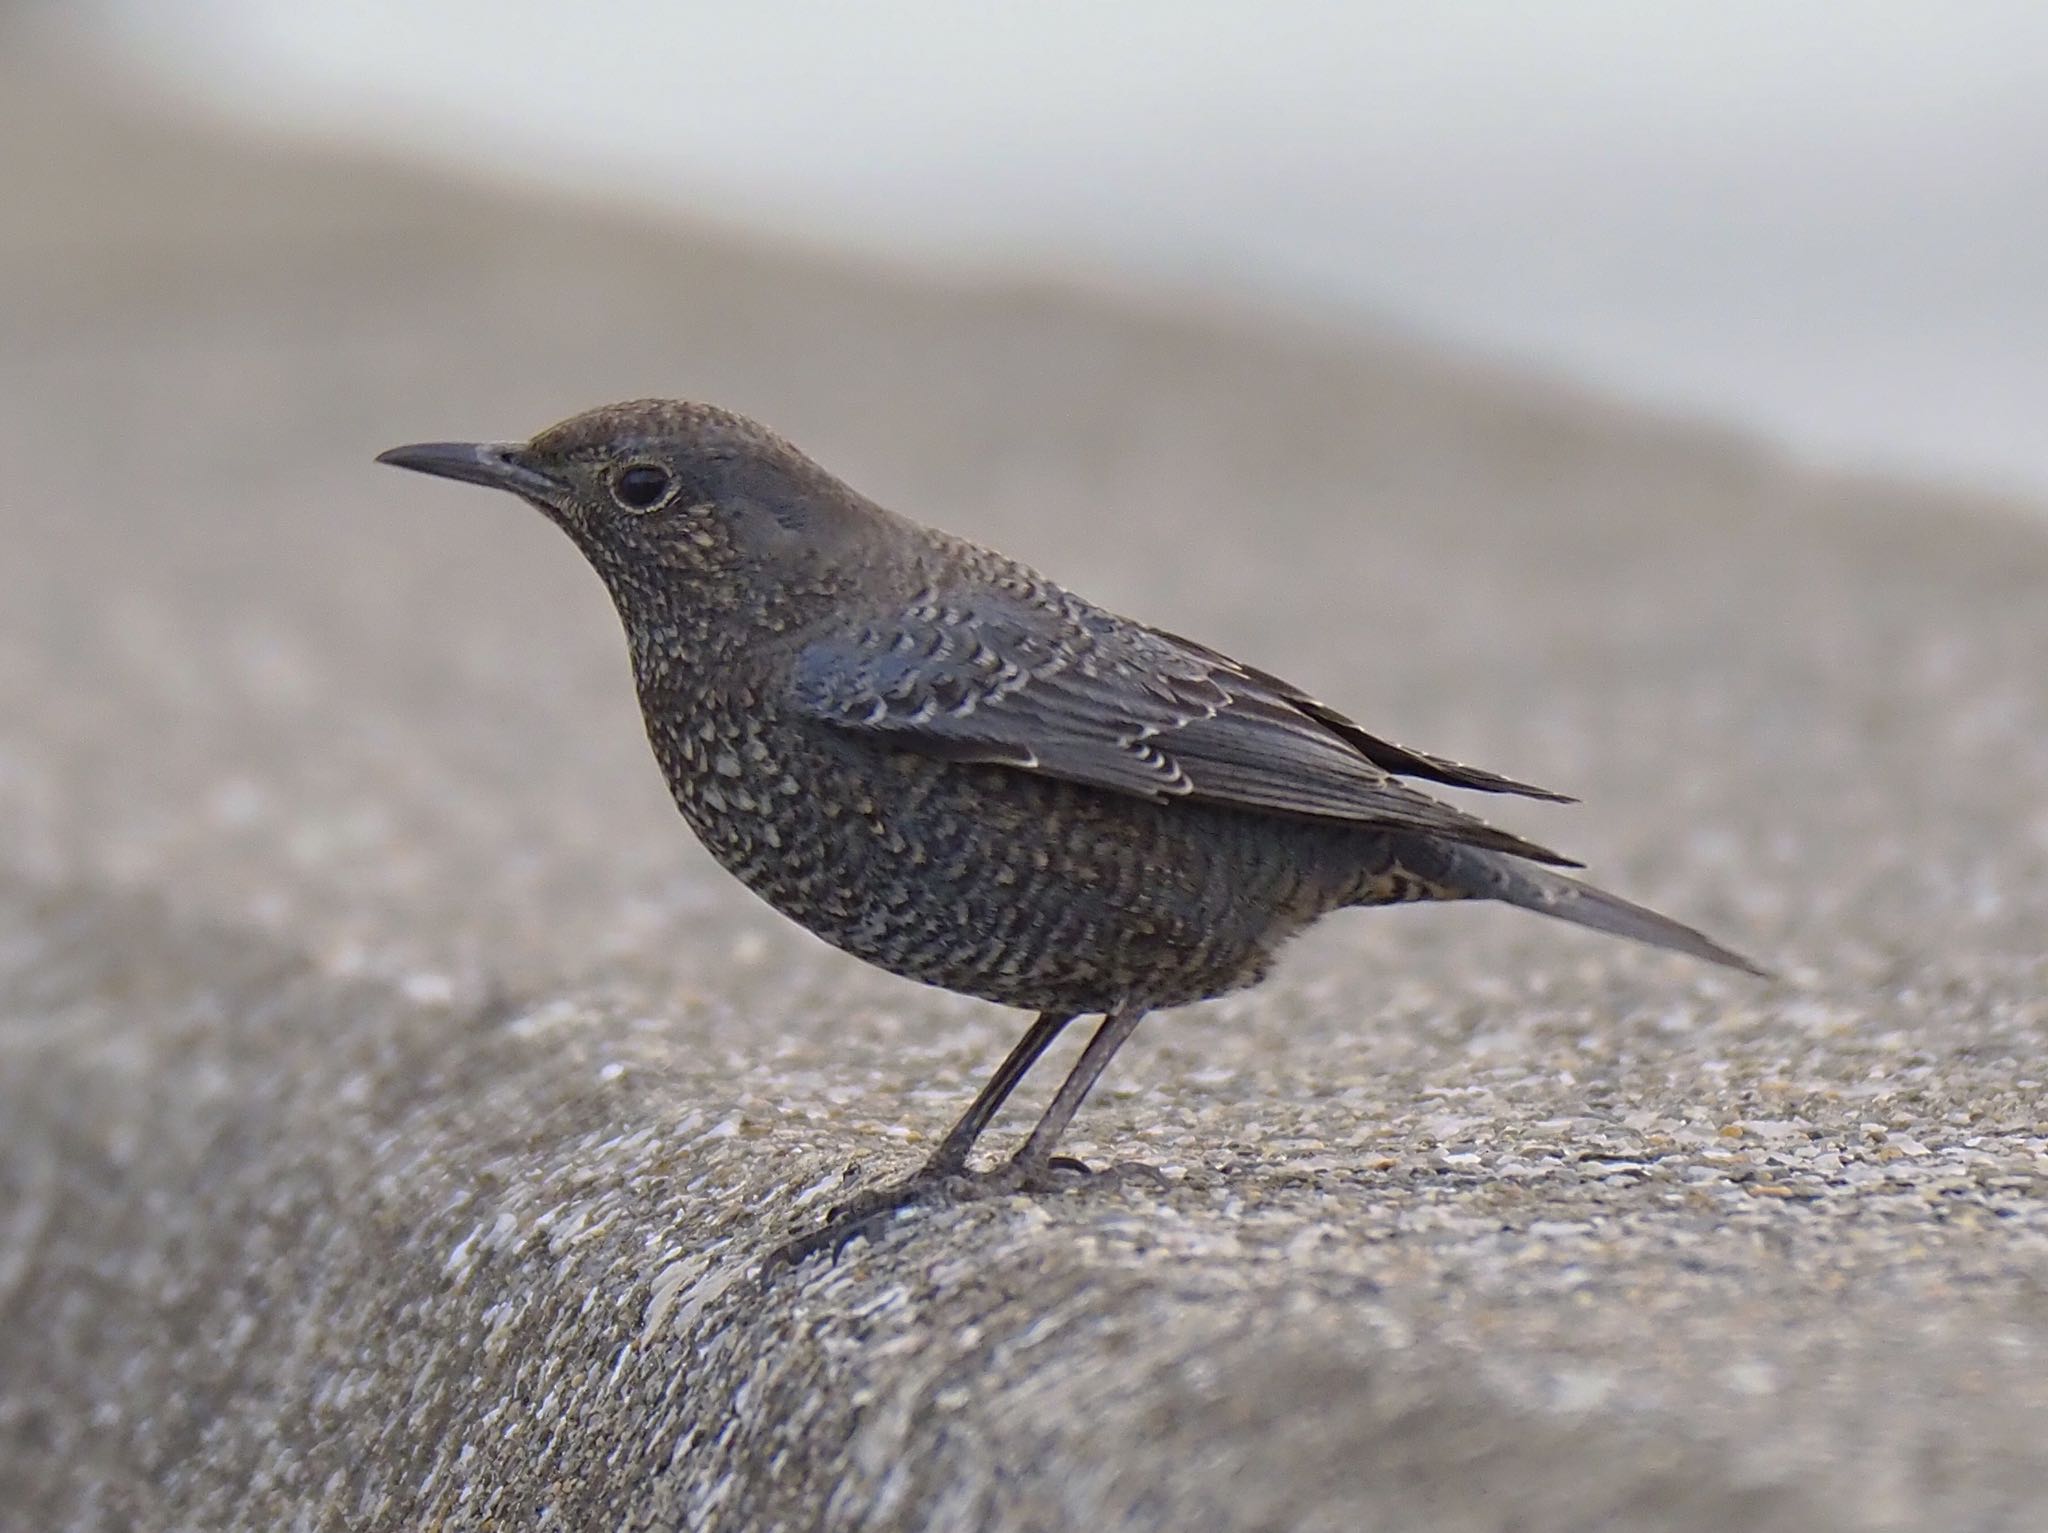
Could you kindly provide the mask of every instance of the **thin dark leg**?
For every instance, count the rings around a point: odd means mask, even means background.
[[[922,1168],[900,1183],[869,1191],[834,1210],[822,1228],[787,1242],[764,1263],[761,1276],[765,1283],[779,1267],[796,1265],[815,1252],[828,1250],[835,1253],[878,1221],[898,1209],[940,1197],[946,1188],[968,1179],[966,1161],[974,1143],[1036,1061],[1074,1018],[1073,1014],[1046,1013],[1039,1015]]]
[[[1001,1167],[982,1174],[964,1169],[968,1150],[1010,1093],[1072,1017],[1055,1014],[1040,1015],[923,1168],[904,1181],[864,1193],[834,1212],[822,1228],[783,1244],[764,1264],[760,1276],[766,1284],[781,1267],[797,1265],[815,1252],[836,1253],[898,1211],[916,1205],[1050,1186],[1053,1147],[1112,1056],[1134,1029],[1144,1012],[1137,1009],[1107,1015],[1022,1147]]]
[[[1039,1181],[1051,1162],[1053,1150],[1078,1108],[1117,1050],[1128,1039],[1145,1013],[1140,1007],[1106,1015],[1030,1136],[1012,1158],[1008,1170],[1021,1183]]]
[[[926,1173],[951,1173],[963,1170],[974,1143],[1041,1055],[1074,1019],[1074,1014],[1043,1013],[1033,1023],[928,1160],[925,1169]]]

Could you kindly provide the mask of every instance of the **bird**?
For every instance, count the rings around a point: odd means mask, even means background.
[[[521,442],[424,442],[388,449],[379,463],[514,493],[566,532],[602,580],[623,625],[647,736],[681,814],[716,861],[770,905],[833,946],[901,977],[1036,1014],[1023,1036],[917,1172],[859,1195],[773,1253],[765,1271],[843,1247],[902,1209],[978,1196],[1051,1190],[1088,1171],[1055,1148],[1083,1099],[1144,1016],[1256,985],[1289,939],[1340,908],[1488,899],[1763,977],[1764,969],[1692,928],[1564,874],[1582,864],[1423,792],[1421,784],[1563,802],[1566,795],[1382,739],[1308,692],[1208,645],[1106,610],[1001,553],[885,510],[755,420],[712,404],[651,398],[590,409]],[[970,1152],[1007,1098],[1072,1021],[1101,1018],[1038,1121],[1008,1159],[975,1171]]]

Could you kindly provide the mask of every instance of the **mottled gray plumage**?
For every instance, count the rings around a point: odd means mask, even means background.
[[[846,951],[906,977],[1043,1014],[919,1178],[866,1201],[790,1255],[841,1239],[910,1197],[1044,1181],[1056,1137],[1109,1056],[1143,1013],[1255,984],[1288,937],[1335,908],[1419,900],[1494,899],[1754,972],[1754,966],[1695,931],[1542,867],[1567,859],[1424,794],[1400,779],[1551,799],[1561,795],[1383,741],[1287,683],[1198,644],[1102,610],[1000,554],[901,518],[857,494],[761,425],[709,405],[647,400],[581,414],[522,444],[425,444],[388,451],[380,461],[516,491],[565,529],[604,579],[625,627],[650,740],[683,814],[715,858],[779,910]],[[1076,1014],[1107,1019],[1024,1150],[998,1173],[968,1175],[967,1148],[1038,1054]]]

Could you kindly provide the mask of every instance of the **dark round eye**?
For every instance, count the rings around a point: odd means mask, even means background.
[[[611,490],[614,497],[622,506],[635,511],[648,511],[669,497],[673,489],[673,479],[665,469],[652,464],[633,464],[618,470],[611,478]]]

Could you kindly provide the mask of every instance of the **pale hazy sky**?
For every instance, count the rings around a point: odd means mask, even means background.
[[[611,0],[359,0],[342,7],[283,0],[83,0],[153,67],[233,111],[547,178],[572,173],[634,196],[921,260],[1029,271],[1102,269],[1356,309],[1630,394],[1761,428],[1815,456],[2017,488],[2048,506],[2048,4],[1921,0],[1393,4],[875,0],[853,5]]]

